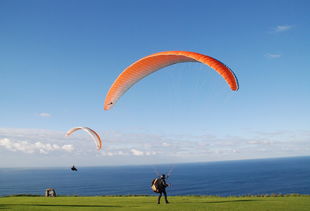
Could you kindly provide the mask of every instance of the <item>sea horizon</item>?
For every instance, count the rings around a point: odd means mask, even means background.
[[[119,167],[138,167],[157,166],[184,165],[199,164],[216,163],[237,162],[248,161],[269,160],[288,159],[301,158],[305,158],[309,157],[310,159],[310,155],[304,155],[300,156],[295,156],[275,157],[258,158],[244,159],[239,159],[225,160],[207,161],[187,162],[175,162],[161,163],[141,164],[129,164],[123,165],[119,164],[107,165],[79,165],[74,164],[72,165],[79,166],[79,168],[91,168],[112,167],[110,168]],[[56,168],[54,169],[61,168],[67,168],[72,166],[64,165],[57,165],[55,166],[24,166],[4,167],[0,167],[0,169],[51,169]]]
[[[68,167],[24,168],[0,168],[0,196],[16,195],[20,194],[43,195],[46,188],[54,188],[58,195],[97,196],[106,195],[155,195],[150,188],[151,180],[157,177],[161,174],[166,174],[169,176],[167,182],[173,185],[167,189],[168,195],[198,195],[235,196],[269,194],[310,194],[310,156],[299,156],[301,157],[285,158],[257,159],[233,161],[228,161],[206,162],[177,164],[126,166],[78,167],[78,171],[74,172]]]

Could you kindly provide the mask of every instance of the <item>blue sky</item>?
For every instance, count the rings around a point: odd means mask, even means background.
[[[146,163],[185,162],[308,155],[310,151],[309,137],[310,77],[310,28],[309,1],[127,1],[15,1],[1,0],[0,5],[0,97],[1,108],[0,113],[0,153],[10,161],[9,165],[24,166],[41,166],[38,160],[47,159],[58,153],[65,159],[76,158],[77,162],[85,165],[132,164]],[[238,77],[240,88],[238,92],[232,93],[223,80],[210,68],[201,64],[190,63],[175,65],[157,72],[138,83],[123,96],[111,111],[103,111],[104,96],[118,74],[131,63],[149,54],[168,50],[183,50],[199,52],[217,58],[230,67]],[[69,129],[79,125],[91,127],[103,135],[105,149],[99,153],[84,134],[80,133],[68,139],[61,136]],[[61,160],[50,160],[50,165],[62,165]],[[80,150],[79,145],[85,146],[89,151]],[[87,160],[80,159],[80,154],[88,156]],[[7,162],[0,162],[0,166],[6,166]],[[202,147],[205,151],[197,153]]]

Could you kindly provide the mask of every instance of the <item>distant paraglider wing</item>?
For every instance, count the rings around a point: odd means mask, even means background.
[[[67,131],[66,136],[70,136],[73,133],[78,130],[82,130],[86,132],[91,136],[94,141],[96,145],[98,150],[100,150],[102,147],[102,142],[100,137],[98,133],[91,129],[87,127],[77,127],[73,128]]]
[[[234,91],[238,90],[238,82],[232,70],[231,70],[225,65],[219,61],[209,56],[193,52],[183,51],[167,51],[153,54],[145,57],[135,62],[124,70],[113,83],[108,92],[104,104],[104,109],[109,110],[126,91],[132,86],[140,80],[152,73],[160,69],[177,63],[192,62],[199,62],[207,65],[214,69],[216,72],[222,76],[232,90]]]

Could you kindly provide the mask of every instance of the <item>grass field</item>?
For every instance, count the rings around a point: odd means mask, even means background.
[[[255,196],[249,197],[223,197],[201,196],[179,196],[169,197],[170,204],[156,204],[157,198],[152,196],[123,196],[119,197],[115,196],[110,197],[106,196],[100,197],[58,197],[54,198],[36,197],[22,197],[0,197],[0,210],[68,210],[144,210],[196,210],[236,210],[240,211],[244,210],[248,211],[263,210],[271,210],[269,211],[280,210],[282,211],[287,210],[299,210],[310,211],[310,196],[294,196],[272,197],[259,197]]]

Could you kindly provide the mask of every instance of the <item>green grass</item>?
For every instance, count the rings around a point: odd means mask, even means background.
[[[120,196],[76,197],[61,197],[51,198],[28,196],[22,196],[0,197],[0,211],[5,210],[63,210],[67,211],[74,210],[142,210],[174,210],[179,211],[186,210],[190,211],[199,210],[232,210],[244,211],[268,210],[272,211],[279,210],[283,211],[288,210],[301,210],[310,211],[310,196],[300,196],[284,196],[272,197],[274,196],[264,197],[253,196],[245,197],[224,197],[202,196],[180,196],[168,197],[170,204],[163,203],[159,205],[156,202],[157,198],[153,196]]]

